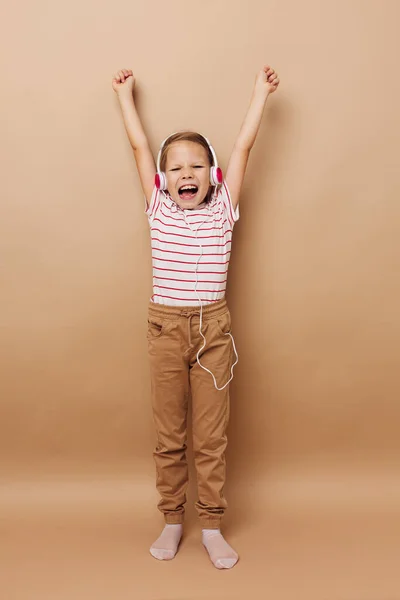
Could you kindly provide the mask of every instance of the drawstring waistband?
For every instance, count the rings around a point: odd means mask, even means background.
[[[188,317],[191,315],[200,314],[200,306],[198,305],[192,307],[188,306],[174,306],[156,303],[152,301],[150,301],[148,306],[149,314],[155,317],[159,317],[177,321],[181,316]],[[203,305],[202,310],[203,319],[206,320],[209,318],[214,317],[225,312],[228,307],[226,299],[224,297],[223,299]]]
[[[173,306],[155,303],[152,301],[149,302],[149,316],[158,317],[173,321],[177,320],[181,317],[186,317],[188,320],[188,333],[189,347],[191,347],[191,324],[193,316],[200,316],[200,307],[198,306],[193,307],[185,306]],[[204,321],[224,313],[228,307],[226,299],[224,298],[215,302],[206,304],[202,308],[202,320]]]

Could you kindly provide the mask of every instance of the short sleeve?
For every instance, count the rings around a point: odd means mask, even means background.
[[[239,203],[236,207],[236,209],[234,209],[228,187],[226,182],[224,181],[218,193],[217,198],[223,203],[225,212],[232,227],[236,222],[239,218]]]
[[[147,215],[150,222],[152,221],[161,203],[161,193],[159,189],[155,186],[154,186],[151,197],[149,206],[147,206],[147,200],[144,196],[145,206],[145,214]]]

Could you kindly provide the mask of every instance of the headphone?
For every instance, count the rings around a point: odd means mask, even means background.
[[[213,157],[214,165],[210,167],[210,184],[215,186],[219,185],[223,183],[223,176],[221,168],[219,167],[215,151],[208,139],[204,136],[201,136],[206,142],[210,150]],[[167,137],[161,144],[157,159],[157,172],[155,176],[155,185],[158,189],[162,191],[167,189],[167,178],[165,173],[161,171],[160,162],[161,158],[161,154],[164,146],[168,139],[174,135],[180,132],[175,132]]]

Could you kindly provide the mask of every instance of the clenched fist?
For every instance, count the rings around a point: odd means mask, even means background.
[[[112,80],[112,85],[113,89],[117,94],[124,93],[128,93],[132,94],[133,89],[135,84],[135,79],[132,70],[120,69],[114,76]]]
[[[268,65],[266,65],[258,72],[255,85],[257,89],[267,93],[268,94],[273,93],[277,88],[280,82],[278,75],[274,69]]]

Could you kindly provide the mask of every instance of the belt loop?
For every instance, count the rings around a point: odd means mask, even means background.
[[[192,345],[191,342],[191,321],[193,314],[190,314],[188,317],[188,335],[189,347],[190,349]]]

